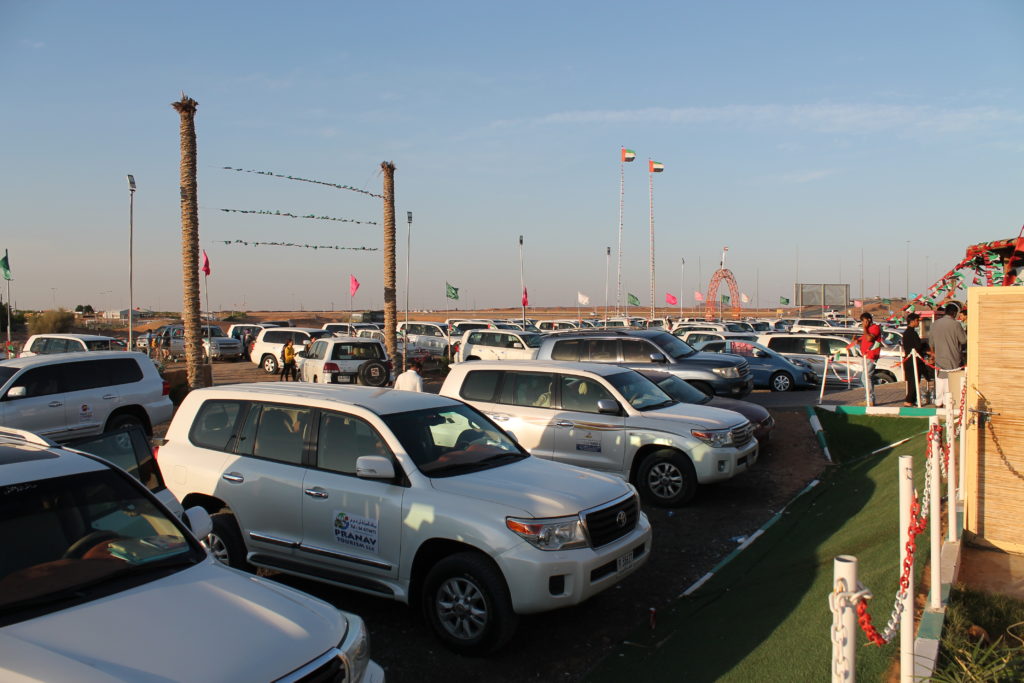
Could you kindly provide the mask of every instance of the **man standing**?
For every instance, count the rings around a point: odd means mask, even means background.
[[[903,367],[907,388],[904,406],[910,407],[916,405],[918,388],[917,379],[926,378],[927,368],[922,359],[925,352],[924,345],[919,336],[917,330],[920,324],[920,316],[916,313],[910,313],[907,317],[907,328],[902,337],[902,347],[904,356]],[[912,357],[913,351],[917,351],[917,358]],[[914,370],[916,363],[917,367],[917,375]]]
[[[393,388],[396,390],[401,390],[419,392],[424,392],[423,383],[421,375],[419,374],[422,369],[422,363],[418,360],[414,360],[409,363],[409,369],[402,373],[397,377]]]
[[[956,304],[950,303],[945,308],[945,315],[937,320],[932,324],[929,339],[936,367],[936,392],[934,404],[938,407],[943,407],[945,396],[949,391],[948,378],[948,371],[959,369],[964,365],[963,346],[967,341],[966,333],[957,318],[958,308]]]
[[[860,317],[863,333],[859,339],[859,348],[864,359],[862,380],[867,390],[867,406],[873,406],[875,402],[873,376],[876,363],[879,358],[881,349],[881,329],[878,325],[873,323],[873,316],[867,312],[863,312]],[[852,346],[854,342],[849,345]]]

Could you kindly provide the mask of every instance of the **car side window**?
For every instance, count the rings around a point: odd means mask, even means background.
[[[341,474],[355,475],[358,456],[378,455],[390,458],[392,453],[381,436],[369,423],[357,417],[336,413],[322,413],[320,420],[316,460],[316,467]]]
[[[15,380],[12,386],[24,386],[26,390],[26,398],[43,396],[55,394],[61,392],[59,377],[58,364],[37,367],[27,370],[22,376]]]
[[[253,406],[239,439],[239,452],[287,464],[301,464],[303,452],[311,418],[311,408],[270,404]]]
[[[269,331],[264,334],[263,339],[264,343],[284,343],[288,337],[288,333],[280,331]]]
[[[29,350],[30,351],[37,354],[42,354],[46,352],[45,350],[48,345],[48,342],[52,340],[46,338],[39,338],[34,340]]]
[[[645,341],[634,339],[623,339],[622,344],[623,360],[626,362],[651,362],[650,354],[659,353],[657,348]]]
[[[112,359],[103,359],[100,363],[106,375],[106,382],[111,385],[129,384],[143,380],[143,373],[137,362],[132,358],[114,358]]]
[[[211,400],[203,403],[195,417],[190,431],[189,438],[194,445],[204,448],[221,451],[229,450],[230,441],[242,409],[242,403],[238,401],[220,400]]]
[[[755,347],[749,343],[738,341],[732,341],[730,347],[731,345],[730,353],[746,357],[755,357]]]
[[[581,343],[580,361],[588,360],[592,362],[618,362],[618,341],[614,339],[591,339]]]
[[[597,402],[602,399],[613,399],[612,395],[598,382],[591,379],[574,376],[562,376],[561,381],[561,401],[562,409],[580,412],[599,413]]]
[[[468,401],[476,401],[493,402],[501,376],[501,371],[495,370],[477,370],[467,373],[460,389],[460,397]]]
[[[809,354],[822,354],[827,352],[821,348],[820,340],[813,338],[806,338],[799,340],[802,347],[801,352]]]
[[[716,352],[720,353],[725,351],[725,347],[726,343],[723,341],[711,341],[701,346],[700,350],[707,352]],[[689,338],[688,343],[694,343],[694,340],[690,339]]]
[[[551,353],[552,360],[576,361],[580,360],[580,340],[564,340],[555,342],[554,347]]]
[[[552,394],[554,387],[555,377],[552,373],[514,372],[508,372],[503,386],[501,402],[513,405],[548,408],[552,406]]]
[[[108,365],[100,361],[87,361],[83,362],[67,363],[58,366],[63,376],[63,382],[66,391],[80,391],[93,389],[110,384],[109,379]]]
[[[767,347],[779,353],[798,353],[802,351],[799,345],[799,340],[795,338],[781,337],[776,337],[768,340]]]
[[[323,341],[317,341],[312,346],[308,354],[308,358],[322,360],[325,356],[327,346],[327,342]]]

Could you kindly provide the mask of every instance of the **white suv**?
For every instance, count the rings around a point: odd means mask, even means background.
[[[278,327],[261,330],[258,335],[253,345],[250,355],[251,362],[263,368],[266,373],[274,374],[280,370],[281,364],[280,359],[283,348],[289,339],[293,341],[296,353],[304,349],[307,342],[332,335],[331,331],[314,328]]]
[[[300,381],[333,384],[360,384],[379,387],[390,383],[392,363],[388,357],[383,343],[373,339],[350,337],[332,337],[317,339],[307,351],[297,351],[297,374]]]
[[[168,383],[161,378],[153,363],[146,355],[135,352],[100,351],[45,355],[0,361],[0,424],[30,431],[58,440],[95,434],[135,424],[151,435],[153,427],[170,419],[173,411]]]
[[[512,329],[472,330],[463,334],[457,359],[464,361],[475,360],[527,360],[535,358],[540,345],[541,335]]]
[[[577,604],[610,587],[642,565],[649,556],[651,531],[634,489],[619,478],[532,457],[485,416],[461,402],[429,394],[370,388],[297,384],[259,383],[213,387],[190,392],[177,412],[158,455],[170,489],[187,505],[202,505],[214,515],[209,544],[219,558],[236,567],[254,565],[319,580],[375,595],[421,606],[431,627],[448,646],[462,652],[486,653],[499,647],[512,636],[518,616]]]
[[[25,358],[37,355],[75,352],[80,351],[107,351],[122,350],[123,342],[112,337],[106,336],[83,334],[40,334],[30,336],[26,342],[19,357]]]
[[[0,672],[3,681],[257,681],[342,680],[357,683],[382,682],[383,670],[369,658],[368,634],[362,619],[296,590],[267,579],[241,575],[214,561],[196,538],[211,531],[211,519],[203,508],[190,508],[181,520],[167,510],[138,480],[101,458],[60,448],[31,434],[0,432]]]
[[[694,495],[697,485],[723,481],[749,469],[758,459],[758,446],[751,423],[737,412],[675,401],[653,382],[633,370],[607,364],[547,362],[478,362],[453,365],[439,393],[466,401],[515,434],[519,443],[536,456],[611,473],[635,484],[646,501],[667,506],[683,505]]]

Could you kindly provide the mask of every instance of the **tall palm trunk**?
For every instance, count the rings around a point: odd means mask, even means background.
[[[182,242],[183,302],[182,316],[184,325],[187,379],[190,389],[203,387],[203,379],[200,374],[202,355],[201,314],[198,271],[199,233],[196,158],[196,138],[194,120],[198,103],[182,93],[181,100],[170,105],[180,114],[180,191]]]
[[[388,356],[393,360],[397,358],[396,328],[397,320],[396,295],[396,239],[394,188],[394,177],[395,165],[391,162],[381,162],[383,176],[383,207],[384,229],[383,233],[384,253],[384,305],[385,343]]]

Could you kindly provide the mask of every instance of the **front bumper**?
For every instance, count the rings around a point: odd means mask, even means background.
[[[717,378],[711,382],[711,386],[716,395],[732,398],[743,398],[752,392],[754,387],[754,381],[752,373],[748,373],[745,377],[734,379],[723,379]]]
[[[759,444],[757,438],[751,438],[748,442],[739,447],[716,448],[703,444],[691,452],[691,458],[695,466],[697,481],[701,484],[713,483],[727,480],[747,470],[756,463],[759,455]]]
[[[631,533],[597,549],[583,548],[560,551],[542,551],[524,541],[495,558],[507,581],[513,606],[517,614],[538,613],[581,603],[596,594],[617,584],[620,580],[634,572],[646,562],[651,552],[651,527],[647,516],[641,512],[636,526]]]

